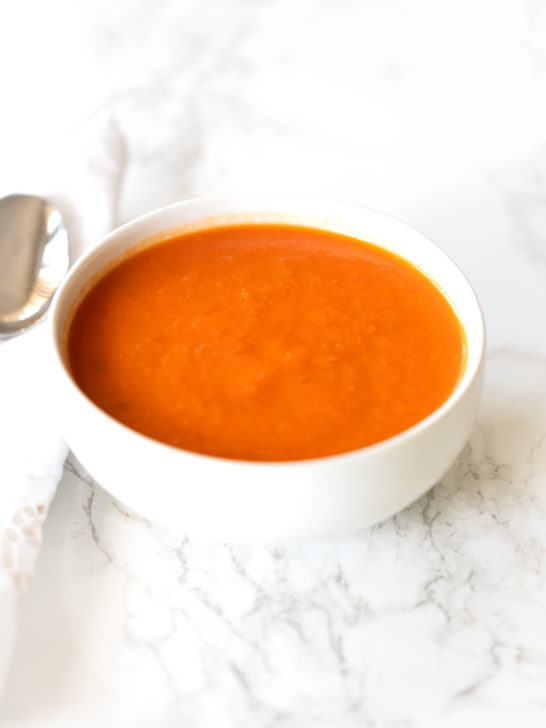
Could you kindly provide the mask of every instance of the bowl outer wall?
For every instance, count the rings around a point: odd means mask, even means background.
[[[74,267],[56,296],[50,321],[56,352],[56,369],[66,440],[80,461],[111,494],[143,516],[209,540],[256,541],[278,542],[322,537],[353,531],[387,517],[419,497],[442,476],[462,448],[471,431],[479,403],[482,374],[484,337],[481,311],[468,282],[452,262],[433,243],[413,229],[383,215],[353,205],[304,196],[262,195],[247,197],[203,198],[164,208],[117,229]],[[85,281],[130,246],[145,237],[208,216],[276,209],[303,222],[307,220],[328,220],[328,227],[383,245],[405,257],[431,275],[452,298],[465,327],[469,344],[467,367],[455,394],[438,410],[415,427],[387,441],[359,451],[329,458],[291,463],[251,463],[204,456],[169,447],[131,431],[98,409],[80,392],[67,373],[63,352],[64,322]]]
[[[476,377],[466,394],[431,427],[424,428],[411,436],[375,449],[370,448],[335,457],[294,463],[248,463],[201,456],[167,447],[144,437],[135,442],[135,433],[99,416],[80,401],[64,380],[62,397],[68,443],[77,457],[102,486],[128,507],[152,520],[207,540],[280,542],[312,539],[349,533],[382,520],[414,501],[436,483],[459,453],[471,432],[479,401],[481,377]]]

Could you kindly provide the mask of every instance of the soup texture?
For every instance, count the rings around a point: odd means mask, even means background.
[[[343,453],[384,440],[416,424],[440,406],[452,393],[464,366],[465,338],[458,318],[446,297],[426,275],[404,260],[376,246],[335,233],[291,225],[247,224],[203,229],[162,241],[129,255],[99,278],[78,306],[68,332],[68,356],[73,378],[86,395],[108,414],[133,429],[172,446],[216,456],[257,461],[299,460]]]

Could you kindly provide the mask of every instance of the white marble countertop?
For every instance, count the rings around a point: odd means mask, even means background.
[[[0,718],[5,728],[203,728],[361,728],[542,727],[546,721],[546,38],[546,5],[538,0],[359,1],[219,0],[20,1],[0,9],[0,60],[3,68],[0,155],[4,169],[23,167],[43,140],[60,137],[103,105],[112,108],[129,141],[131,161],[122,201],[121,220],[189,196],[253,188],[306,191],[349,200],[392,214],[414,225],[438,242],[466,272],[482,302],[489,334],[486,379],[481,413],[470,441],[450,471],[430,493],[392,519],[346,539],[287,547],[201,545],[128,514],[70,458],[47,522],[35,579],[23,608],[18,642]]]

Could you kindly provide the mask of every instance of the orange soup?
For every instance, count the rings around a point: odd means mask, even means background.
[[[437,409],[451,394],[462,372],[465,346],[463,330],[453,308],[434,282],[408,262],[380,248],[340,234],[291,225],[245,224],[189,232],[134,252],[104,274],[79,303],[68,333],[68,355],[73,378],[86,395],[112,417],[149,437],[180,448],[216,456],[257,461],[299,460],[343,453],[384,440],[412,426]]]

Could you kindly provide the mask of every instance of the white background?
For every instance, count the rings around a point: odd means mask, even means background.
[[[39,157],[54,152],[68,133],[101,108],[111,108],[129,144],[130,161],[120,208],[120,221],[190,196],[257,188],[311,192],[362,203],[410,222],[439,243],[467,273],[483,305],[488,331],[487,377],[481,414],[469,444],[449,473],[430,494],[395,518],[346,540],[288,548],[200,546],[126,514],[70,460],[47,524],[36,576],[24,607],[20,636],[0,720],[5,727],[132,726],[331,728],[425,726],[543,726],[546,719],[546,416],[546,5],[538,0],[387,1],[327,0],[178,0],[4,0],[0,6],[0,190],[16,192]]]

